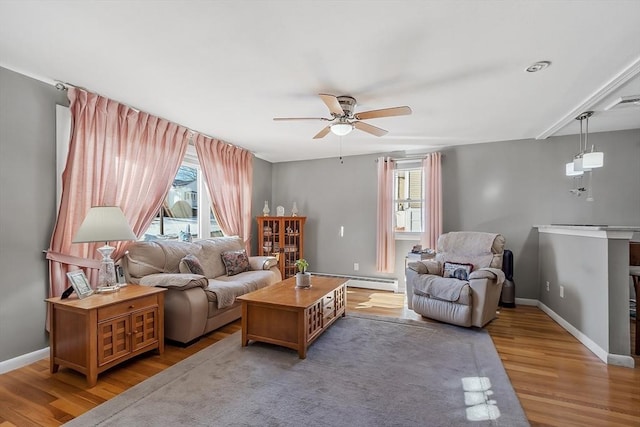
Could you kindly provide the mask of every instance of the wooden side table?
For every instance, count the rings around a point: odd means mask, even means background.
[[[86,375],[89,387],[95,386],[98,374],[132,357],[151,350],[157,350],[161,355],[164,351],[164,293],[167,289],[135,285],[128,285],[117,292],[96,294],[80,300],[74,294],[67,299],[62,300],[58,297],[46,299],[50,324],[50,371],[55,374],[61,364]]]

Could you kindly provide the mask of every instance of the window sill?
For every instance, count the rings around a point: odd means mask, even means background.
[[[395,232],[394,235],[395,240],[406,241],[419,241],[421,238],[421,233],[417,232]]]

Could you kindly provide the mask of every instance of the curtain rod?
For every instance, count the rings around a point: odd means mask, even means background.
[[[189,144],[193,144],[193,139],[196,133],[202,136],[222,142],[231,146],[239,148],[245,150],[249,152],[255,156],[255,153],[243,147],[228,142],[189,128],[173,121],[153,114],[155,116],[159,118],[168,122],[173,123],[179,126],[185,127],[190,134],[189,139]],[[97,95],[105,98],[112,99],[103,95],[101,95],[88,89],[66,82],[56,81],[54,86],[57,90],[64,91],[68,90],[69,87],[77,88],[78,89],[97,94]],[[138,112],[143,112],[147,114],[151,114],[139,109],[139,108],[130,105],[116,100],[112,100],[119,103]]]
[[[428,154],[432,154],[437,152],[431,152],[429,153],[417,154],[413,155],[409,155],[402,157],[388,157],[393,161],[400,162],[405,161],[407,162],[412,161],[423,160]],[[441,158],[445,158],[445,154],[441,153]],[[377,163],[378,159],[373,160]]]

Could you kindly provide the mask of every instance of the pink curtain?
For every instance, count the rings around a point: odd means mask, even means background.
[[[189,131],[185,128],[134,109],[98,95],[75,88],[70,88],[68,94],[73,123],[68,157],[63,175],[61,204],[47,256],[50,261],[50,296],[58,296],[68,287],[66,273],[78,267],[85,268],[87,276],[94,286],[97,280],[100,256],[96,249],[105,243],[71,244],[74,236],[91,206],[120,206],[136,236],[140,236],[150,225],[171,185],[183,158],[188,144]],[[109,242],[117,248],[112,257],[117,260],[124,252],[129,242]]]
[[[421,243],[424,248],[429,248],[436,249],[437,241],[443,230],[442,221],[442,188],[441,165],[441,153],[437,152],[428,154],[422,161],[423,177],[423,185],[425,196],[425,205],[423,210],[424,216],[423,220],[424,228],[421,238]]]
[[[201,167],[209,192],[215,216],[224,234],[228,236],[237,235],[244,240],[247,253],[250,253],[251,229],[252,214],[251,207],[253,168],[253,156],[249,151],[218,140],[201,135],[197,135],[195,139],[195,146]]]
[[[376,262],[376,268],[378,272],[393,273],[395,269],[395,241],[393,227],[393,196],[394,186],[393,179],[394,175],[395,163],[389,158],[379,157],[377,161],[378,189],[377,206],[377,239]]]

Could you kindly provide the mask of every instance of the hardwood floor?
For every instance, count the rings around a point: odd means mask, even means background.
[[[519,305],[516,309],[502,309],[498,318],[487,327],[528,418],[532,426],[640,426],[640,367],[632,369],[606,365],[538,308]],[[96,386],[88,389],[84,376],[62,367],[56,375],[49,374],[48,358],[25,367],[0,375],[0,426],[56,426],[68,421],[119,394],[136,384],[239,330],[240,322],[236,321],[206,336],[191,346],[184,348],[168,344],[163,355],[142,355],[100,375]],[[387,292],[349,288],[347,311],[386,316],[407,318],[430,322],[404,307],[404,295]],[[636,366],[640,365],[640,358],[636,357]]]

